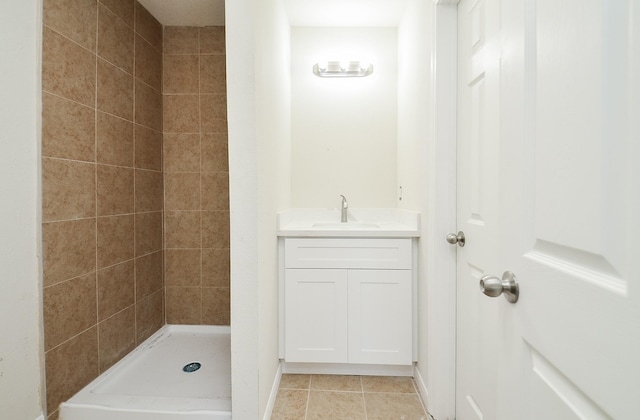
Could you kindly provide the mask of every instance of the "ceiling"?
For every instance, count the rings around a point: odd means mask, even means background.
[[[225,0],[138,0],[163,26],[224,26],[225,22]]]
[[[348,26],[352,27],[365,26],[397,26],[400,21],[406,7],[408,0],[282,0],[291,26]],[[225,22],[225,0],[137,0],[165,26],[223,26]]]
[[[400,22],[408,0],[283,0],[291,26],[350,26],[354,27],[363,26],[397,26]]]

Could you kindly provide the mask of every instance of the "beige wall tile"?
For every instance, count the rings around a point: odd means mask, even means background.
[[[200,172],[200,138],[199,134],[164,134],[164,170],[167,172]]]
[[[202,323],[210,325],[230,325],[230,288],[202,288]]]
[[[364,393],[367,417],[368,420],[385,420],[394,418],[412,420],[426,420],[428,417],[421,403],[417,394],[397,394],[375,393]]]
[[[163,98],[160,92],[152,88],[140,81],[136,81],[135,96],[135,122],[145,127],[160,131],[163,129]]]
[[[200,93],[217,93],[226,94],[226,61],[224,55],[200,55]]]
[[[135,348],[136,344],[135,331],[135,306],[131,306],[98,324],[99,348],[99,363],[100,373],[106,370]]]
[[[225,26],[209,26],[199,28],[199,34],[200,54],[225,54]]]
[[[42,79],[42,89],[46,91],[80,103],[92,107],[95,103],[96,73],[96,64],[95,55],[46,27],[43,28]]]
[[[135,0],[100,0],[100,4],[101,3],[122,19],[132,28],[134,24],[134,8]]]
[[[134,172],[132,168],[127,168],[103,165],[98,165],[97,170],[97,198],[98,216],[122,214],[132,213],[134,209]]]
[[[160,92],[162,89],[162,71],[163,67],[162,58],[162,53],[139,35],[136,35],[135,42],[135,60],[136,64],[135,69],[135,74],[136,78],[144,82]]]
[[[97,12],[95,0],[44,0],[43,23],[58,32],[67,37],[91,51],[95,51],[96,37],[96,20]]]
[[[166,252],[165,283],[167,287],[187,286],[194,287],[201,287],[201,267],[202,249],[168,249]]]
[[[162,26],[140,3],[136,2],[135,7],[135,31],[140,35],[159,51],[163,51],[163,31]]]
[[[198,54],[198,28],[192,27],[183,27],[167,26],[164,30],[164,54]]]
[[[134,215],[128,215],[99,217],[97,221],[97,259],[98,269],[113,265],[121,262],[133,259],[134,255]]]
[[[200,128],[199,99],[198,95],[165,95],[163,102],[163,124],[165,133],[200,133]]]
[[[97,111],[97,162],[104,164],[132,167],[134,155],[133,140],[133,123],[127,120]]]
[[[100,57],[128,73],[133,75],[133,56],[134,51],[133,28],[128,25],[118,16],[102,5],[99,5],[98,30],[98,54]]]
[[[365,411],[363,395],[360,393],[346,392],[310,391],[309,396],[307,415],[307,419],[311,420],[320,419],[345,420],[352,420],[365,419]]]
[[[137,169],[135,171],[135,206],[136,212],[140,212],[159,211],[163,210],[163,177],[162,172]]]
[[[59,420],[59,411],[57,410],[47,416],[47,420]]]
[[[199,55],[165,55],[163,63],[163,93],[168,94],[177,93],[181,94],[192,93],[199,93]]]
[[[43,223],[43,256],[44,286],[52,285],[68,279],[88,273],[95,270],[96,265],[96,220],[92,218],[72,221]]]
[[[172,248],[201,248],[201,211],[167,211],[165,217],[165,246],[167,249]]]
[[[139,301],[153,293],[162,289],[163,285],[163,251],[158,251],[135,259],[136,275],[136,299]]]
[[[95,118],[95,109],[43,92],[42,135],[42,154],[46,157],[54,157],[93,162],[95,161]]]
[[[136,124],[135,127],[135,167],[137,168],[161,171],[162,169],[162,156],[163,146],[162,133]]]
[[[148,213],[137,213],[135,216],[135,256],[141,256],[162,250],[163,245],[162,238],[163,231],[162,220],[162,212],[152,212]]]
[[[202,283],[203,287],[230,287],[230,249],[206,249],[202,249]]]
[[[187,324],[191,325],[200,324],[201,316],[201,288],[197,287],[165,287],[166,305],[166,316],[168,324]]]
[[[213,173],[201,173],[201,192],[202,210],[229,210],[229,177],[227,172],[215,172]]]
[[[201,125],[202,133],[227,133],[227,123],[226,94],[207,94],[205,95],[201,95],[200,105]]]
[[[97,320],[95,300],[96,292],[96,273],[79,277],[44,288],[43,301],[45,341],[45,352],[96,324]]]
[[[97,272],[98,284],[98,320],[101,321],[113,315],[135,303],[134,274],[134,264],[132,260],[112,266]]]
[[[96,212],[95,191],[95,164],[48,158],[42,158],[43,175],[42,193],[43,207],[43,221],[51,221],[95,217]]]
[[[276,401],[271,416],[271,420],[304,420],[306,413],[308,395],[307,391],[300,390],[280,389],[277,394]]]
[[[48,414],[57,410],[60,403],[68,399],[91,381],[98,376],[99,370],[98,361],[97,328],[93,327],[59,346],[50,350],[45,354],[46,364],[46,374],[45,372],[47,394],[46,398]]]
[[[201,164],[203,172],[228,172],[228,145],[227,134],[203,134],[201,137]]]
[[[163,290],[156,292],[136,303],[136,334],[137,346],[159,329],[164,323],[164,309]]]
[[[133,77],[129,74],[102,59],[98,59],[97,70],[97,109],[101,111],[115,115],[133,122]]]
[[[202,244],[204,248],[229,248],[229,211],[202,211]]]
[[[200,210],[200,175],[197,173],[165,173],[165,207],[167,211],[174,210]]]

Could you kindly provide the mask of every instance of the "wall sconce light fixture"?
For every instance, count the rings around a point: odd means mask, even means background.
[[[344,64],[338,61],[329,61],[326,63],[318,63],[313,66],[313,72],[317,77],[365,77],[373,73],[373,66],[371,63],[366,67],[363,66],[360,61],[349,61],[348,64]]]

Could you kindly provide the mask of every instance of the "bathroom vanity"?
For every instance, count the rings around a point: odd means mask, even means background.
[[[280,357],[284,362],[284,370],[311,373],[363,373],[365,366],[411,366],[415,360],[416,312],[416,247],[419,234],[419,214],[395,209],[352,209],[348,222],[340,222],[338,212],[331,210],[295,209],[279,214],[278,227],[280,258]]]

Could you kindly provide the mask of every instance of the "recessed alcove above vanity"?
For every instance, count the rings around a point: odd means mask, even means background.
[[[340,210],[322,209],[291,209],[278,214],[280,290],[280,357],[283,361],[283,372],[308,373],[413,375],[413,363],[416,359],[417,311],[417,243],[420,232],[420,213],[396,209],[355,209],[349,209],[347,222],[341,222]]]

